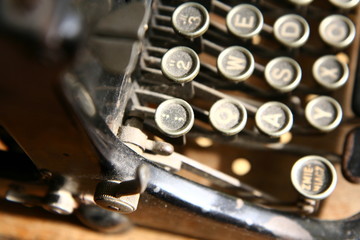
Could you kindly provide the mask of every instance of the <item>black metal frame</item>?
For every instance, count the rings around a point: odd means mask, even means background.
[[[111,78],[116,79],[115,92],[105,91],[103,96],[94,96],[93,91],[103,84],[103,82],[90,83],[81,81],[81,74],[63,76],[64,67],[58,67],[62,62],[57,61],[50,68],[40,62],[34,62],[35,57],[20,49],[21,44],[13,44],[3,35],[0,44],[7,55],[0,58],[0,77],[0,122],[23,148],[38,168],[65,175],[70,175],[80,184],[79,193],[93,193],[98,180],[114,179],[125,180],[133,178],[139,165],[146,164],[151,172],[146,190],[141,196],[138,210],[129,216],[134,222],[143,225],[200,238],[213,239],[242,239],[273,238],[296,239],[360,239],[360,215],[339,221],[325,221],[260,207],[232,196],[221,193],[178,176],[159,168],[130,149],[118,139],[99,107],[99,99],[111,97],[118,103],[124,100],[121,96],[127,96],[127,92],[131,91],[130,75],[102,75],[103,79],[111,83]],[[26,85],[22,78],[25,74],[32,82]],[[13,66],[19,66],[24,72],[16,73]],[[136,40],[132,39],[133,44],[136,48]],[[119,122],[119,117],[112,118]]]

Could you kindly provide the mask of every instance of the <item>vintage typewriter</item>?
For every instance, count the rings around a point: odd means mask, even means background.
[[[75,1],[2,0],[0,4],[1,56],[0,80],[1,198],[29,206],[39,206],[58,214],[77,214],[85,225],[101,231],[116,231],[127,228],[129,222],[203,239],[360,239],[360,219],[358,202],[360,177],[360,91],[358,62],[360,17],[358,0],[254,0],[250,1],[218,0],[205,1],[155,0],[142,1],[108,0]],[[329,217],[336,208],[343,213],[337,220]],[[338,196],[345,198],[348,209],[343,209]]]

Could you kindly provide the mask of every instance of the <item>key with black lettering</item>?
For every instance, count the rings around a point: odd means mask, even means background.
[[[210,19],[208,12],[204,6],[198,3],[192,2],[184,3],[176,8],[172,16],[172,24],[175,31],[184,36],[191,39],[194,38],[199,37],[205,33],[209,27]]]
[[[312,199],[319,200],[323,199],[329,196],[334,190],[336,186],[337,182],[337,176],[336,171],[333,165],[325,158],[318,156],[312,155],[314,156],[307,156],[300,159],[293,165],[291,172],[291,180],[294,187],[300,194],[306,198]]]
[[[298,206],[303,214],[314,214],[319,208],[320,204],[320,200],[327,198],[334,190],[336,186],[337,182],[337,176],[336,171],[333,165],[326,158],[319,156],[313,155],[309,155],[311,156],[306,156],[296,161],[292,168],[291,173],[291,181],[293,186],[297,191],[300,195],[300,201],[298,202]]]
[[[193,50],[187,47],[176,47],[167,51],[162,58],[161,63],[161,69],[163,74],[169,79],[177,83],[185,83],[191,81],[196,77],[199,72],[200,66],[200,61],[197,53]]]
[[[194,123],[194,113],[190,105],[185,101],[181,99],[170,99],[161,103],[157,108],[155,114],[155,122],[159,130],[169,137],[179,137],[184,135],[190,131]]]

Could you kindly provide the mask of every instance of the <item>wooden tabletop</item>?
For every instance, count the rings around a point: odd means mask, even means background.
[[[0,201],[0,240],[13,240],[17,239],[26,240],[75,240],[79,239],[94,240],[113,240],[117,239],[134,240],[190,240],[191,238],[158,231],[151,229],[136,226],[124,233],[114,234],[110,234],[98,233],[83,226],[75,216],[66,216],[56,215],[39,208],[29,208],[18,204],[2,201]]]

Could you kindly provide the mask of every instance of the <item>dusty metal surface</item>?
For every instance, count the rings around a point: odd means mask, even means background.
[[[11,135],[40,171],[35,185],[46,186],[38,192],[26,191],[32,187],[19,181],[5,182],[4,198],[16,202],[37,205],[59,214],[69,214],[82,205],[98,205],[116,212],[135,212],[128,217],[136,223],[201,238],[214,239],[224,238],[239,239],[277,238],[290,239],[359,239],[360,227],[359,215],[334,221],[319,220],[314,216],[303,215],[325,210],[317,198],[305,193],[301,200],[291,184],[290,171],[293,164],[300,158],[307,155],[319,155],[338,165],[341,160],[345,136],[359,123],[351,105],[356,77],[359,37],[353,41],[351,27],[347,38],[333,48],[327,47],[324,34],[335,37],[331,31],[314,31],[322,20],[325,25],[331,20],[323,21],[325,17],[334,13],[342,13],[357,24],[360,15],[357,9],[345,10],[334,9],[330,3],[317,1],[307,6],[296,6],[286,1],[254,1],[252,6],[259,8],[235,8],[237,1],[198,1],[202,4],[183,5],[175,11],[182,1],[96,1],[92,5],[83,1],[62,3],[62,9],[52,1],[42,9],[51,18],[51,13],[58,13],[58,24],[46,26],[40,21],[29,33],[25,31],[26,40],[34,51],[30,51],[18,37],[29,26],[11,15],[1,16],[1,48],[4,55],[0,59],[0,124]],[[344,86],[333,91],[321,87],[314,80],[311,69],[316,60],[326,54],[336,55],[337,60],[349,66],[349,77]],[[267,63],[278,56],[288,56],[302,67],[300,84],[295,73],[299,73],[295,63],[283,71],[293,75],[295,84],[286,90],[265,82]],[[264,14],[262,29],[256,27],[250,38],[236,33],[246,25],[234,10]],[[235,132],[216,129],[214,119],[230,128],[236,126],[235,113],[244,118],[245,112],[247,117]],[[216,169],[211,168],[205,147],[193,146],[200,138],[218,160]],[[200,31],[188,35],[179,28],[183,25],[196,23],[202,16]],[[213,103],[227,99],[238,107],[217,108],[221,113],[214,113]],[[236,169],[235,162],[249,165],[243,175]],[[318,174],[309,180],[326,183],[325,175]],[[79,15],[61,14],[78,6]],[[318,75],[324,74],[333,76],[333,72],[319,70]],[[178,21],[171,20],[173,11],[180,16]],[[291,34],[285,32],[290,25],[297,31]],[[281,79],[280,75],[268,70],[268,75]],[[238,27],[227,30],[226,26],[232,23]],[[3,154],[5,160],[11,161],[12,155]],[[318,120],[330,116],[331,122]],[[186,31],[194,31],[195,27],[187,26]],[[4,1],[0,10],[8,9]],[[34,20],[39,17],[33,7]],[[199,163],[190,157],[199,156]],[[81,27],[83,36],[77,34]],[[80,15],[84,21],[81,26]],[[227,15],[233,9],[233,15]]]

